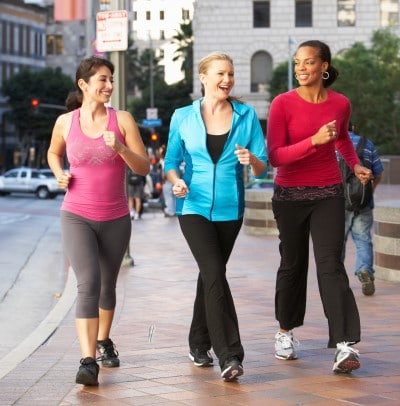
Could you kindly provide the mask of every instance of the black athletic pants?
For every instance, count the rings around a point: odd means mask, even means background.
[[[244,357],[244,353],[240,338],[238,321],[233,299],[226,277],[226,266],[242,224],[242,220],[212,222],[199,215],[184,215],[179,217],[180,226],[199,268],[199,273],[196,296],[194,304],[193,316],[189,336],[189,345],[192,350],[197,349],[208,350],[212,347],[219,360],[221,368],[228,359],[234,356],[238,357],[241,362]]]
[[[273,200],[272,206],[279,230],[281,262],[278,270],[276,282],[275,309],[276,317],[282,329],[290,330],[303,324],[306,309],[307,281],[309,258],[309,239],[311,234],[314,253],[319,291],[329,328],[329,340],[328,347],[333,348],[340,342],[358,342],[360,338],[360,320],[358,310],[341,257],[344,238],[344,201],[342,197],[333,197],[328,199],[309,201],[281,201]]]

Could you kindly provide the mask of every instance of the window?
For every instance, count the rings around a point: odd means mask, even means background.
[[[356,0],[337,0],[337,25],[340,27],[355,26],[356,18]]]
[[[158,57],[161,59],[163,59],[165,55],[164,49],[160,48],[158,51]]]
[[[380,23],[382,27],[395,26],[399,25],[399,0],[380,0]]]
[[[311,27],[312,25],[312,1],[308,0],[295,0],[295,26],[298,27]]]
[[[165,19],[165,15],[164,10],[160,10],[159,15],[160,20],[164,20]]]
[[[137,21],[137,11],[134,11],[133,14],[133,20],[136,21]]]
[[[270,1],[254,1],[253,4],[253,27],[256,28],[265,28],[270,27]]]
[[[164,30],[160,30],[160,40],[165,40],[165,31]]]
[[[46,51],[48,55],[61,55],[63,52],[63,40],[62,35],[47,35],[46,42]]]
[[[100,5],[99,3],[100,11],[107,11],[111,9],[111,4],[110,0],[100,0]]]
[[[190,15],[189,10],[185,9],[182,9],[182,20],[188,20],[190,19]]]
[[[268,83],[272,77],[273,66],[272,68],[272,58],[270,54],[264,51],[259,51],[254,54],[251,60],[251,92],[259,93],[260,92],[268,92]]]
[[[146,20],[151,20],[151,11],[146,11]]]

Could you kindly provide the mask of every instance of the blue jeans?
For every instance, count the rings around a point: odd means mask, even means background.
[[[345,238],[343,252],[343,261],[345,256],[345,245],[350,233],[355,244],[356,250],[355,275],[358,275],[361,270],[367,270],[369,273],[372,279],[374,279],[373,259],[373,246],[371,232],[373,224],[373,215],[371,207],[366,207],[357,213],[346,210],[345,217]]]

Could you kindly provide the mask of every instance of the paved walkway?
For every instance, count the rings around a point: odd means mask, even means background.
[[[67,309],[56,331],[29,356],[0,379],[0,405],[52,406],[87,405],[119,406],[126,405],[155,405],[159,406],[196,405],[216,406],[231,405],[261,406],[308,405],[318,406],[351,405],[400,405],[400,322],[399,301],[400,284],[376,280],[376,295],[369,297],[362,296],[359,281],[349,272],[350,281],[358,303],[362,324],[362,340],[357,347],[360,351],[362,367],[351,375],[336,375],[332,373],[333,349],[327,349],[327,326],[318,293],[314,265],[311,258],[307,311],[305,325],[295,331],[300,344],[298,349],[299,359],[295,361],[278,361],[273,356],[273,339],[277,326],[274,316],[274,291],[275,275],[279,260],[277,237],[257,237],[240,234],[228,267],[229,280],[236,303],[243,343],[246,354],[244,363],[245,375],[236,383],[224,383],[220,377],[219,367],[197,368],[188,360],[187,335],[191,316],[197,273],[195,264],[180,232],[176,218],[164,218],[161,213],[145,213],[142,220],[134,222],[131,250],[136,266],[122,270],[118,286],[118,306],[112,336],[120,352],[121,366],[117,369],[100,369],[100,387],[88,388],[74,383],[80,355],[74,324],[74,306]],[[71,303],[74,296],[73,278],[68,278],[63,303]],[[350,242],[346,264],[351,271],[354,255],[354,248]],[[400,196],[397,186],[396,198]]]

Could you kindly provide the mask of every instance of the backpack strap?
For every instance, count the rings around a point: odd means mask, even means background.
[[[358,156],[360,160],[361,161],[362,161],[364,153],[364,151],[366,144],[367,141],[365,136],[361,135],[356,147],[356,151]]]

